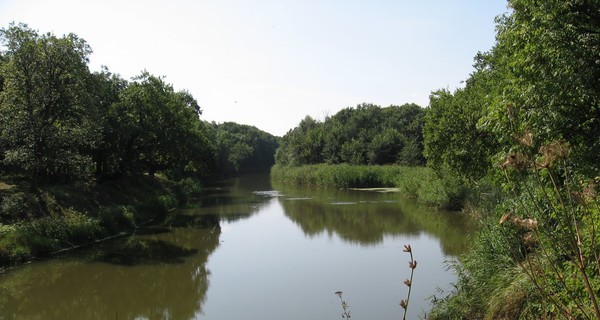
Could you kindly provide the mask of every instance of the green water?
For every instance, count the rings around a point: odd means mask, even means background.
[[[270,183],[266,176],[253,176],[226,181],[209,189],[209,194],[187,209],[181,210],[165,227],[141,228],[135,236],[118,239],[47,261],[32,263],[0,275],[0,319],[340,319],[342,310],[335,292],[342,289],[353,319],[399,319],[403,314],[398,302],[405,297],[407,288],[402,282],[409,275],[408,254],[401,252],[404,244],[411,244],[418,262],[408,318],[413,319],[423,316],[430,306],[428,299],[440,289],[448,290],[455,276],[446,269],[445,261],[453,259],[467,248],[470,229],[467,222],[460,214],[427,210],[393,193],[351,190],[328,191],[288,188]]]

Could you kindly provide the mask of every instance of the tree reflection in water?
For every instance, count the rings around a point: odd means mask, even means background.
[[[307,236],[313,236],[326,232],[330,234],[336,233],[343,240],[365,246],[376,245],[383,242],[384,237],[388,236],[411,235],[417,235],[424,232],[439,239],[445,254],[456,256],[464,252],[468,244],[468,239],[464,236],[473,229],[469,219],[459,212],[444,212],[417,205],[414,200],[401,198],[397,193],[353,190],[303,190],[282,186],[278,186],[286,196],[278,198],[287,216],[299,226]]]
[[[91,251],[81,252],[62,259],[38,263],[23,267],[0,278],[0,287],[4,293],[0,296],[0,318],[7,319],[189,319],[200,313],[209,284],[209,271],[205,266],[209,255],[218,247],[220,231],[218,217],[207,216],[202,219],[195,218],[198,227],[187,228],[153,229],[143,230],[142,234],[102,244]]]

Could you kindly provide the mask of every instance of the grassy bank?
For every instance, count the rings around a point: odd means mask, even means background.
[[[600,176],[586,176],[568,170],[574,167],[568,161],[551,163],[551,155],[542,164],[525,159],[519,165],[505,169],[506,189],[504,200],[492,211],[481,215],[480,227],[472,242],[471,250],[452,268],[459,276],[453,293],[436,300],[429,319],[600,319],[600,232],[600,194],[596,191]]]
[[[82,245],[123,232],[130,232],[139,225],[151,221],[159,221],[167,216],[169,210],[186,201],[187,197],[199,191],[199,185],[195,180],[185,179],[176,183],[163,178],[139,175],[99,184],[94,183],[61,185],[46,185],[32,190],[26,182],[7,179],[0,185],[0,265],[12,265],[33,259],[47,256],[57,251]]]
[[[334,165],[319,164],[315,165],[293,166],[275,165],[271,171],[271,177],[277,181],[294,185],[329,188],[359,188],[382,187],[395,187],[404,195],[417,198],[421,202],[434,206],[451,209],[459,209],[463,207],[468,196],[465,181],[449,175],[441,176],[428,167],[413,167],[394,165],[379,166],[338,164]]]

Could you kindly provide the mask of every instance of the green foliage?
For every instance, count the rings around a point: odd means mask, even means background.
[[[469,78],[465,88],[459,89],[453,94],[444,89],[432,93],[430,97],[430,105],[426,112],[424,128],[424,152],[428,164],[437,170],[450,170],[473,180],[478,180],[486,175],[491,166],[491,156],[498,152],[499,146],[492,134],[480,127],[479,123],[485,114],[486,107],[490,102],[492,89],[495,84],[490,71],[482,67]],[[484,64],[484,57],[479,55],[480,64]]]
[[[201,108],[188,91],[177,91],[161,77],[154,76],[145,71],[128,82],[104,68],[100,72],[90,73],[87,63],[91,50],[86,42],[73,34],[58,37],[50,33],[41,35],[24,24],[12,25],[0,31],[0,39],[4,50],[0,51],[0,159],[0,169],[10,174],[23,174],[36,185],[40,182],[66,182],[76,179],[88,180],[93,174],[102,179],[118,177],[130,173],[169,171],[180,176],[198,175],[207,176],[220,170],[215,165],[216,144],[210,135],[210,125],[200,120]]]
[[[118,205],[113,205],[100,208],[98,212],[98,217],[100,221],[100,225],[103,229],[106,234],[114,234],[123,230],[133,230],[136,226],[136,212],[134,208],[130,206]]]
[[[324,122],[319,122],[308,116],[295,128],[289,131],[282,139],[276,154],[276,163],[282,165],[296,166],[321,163],[336,164],[343,163],[355,165],[363,165],[370,164],[374,165],[397,164],[414,165],[423,164],[422,147],[423,139],[421,131],[423,120],[424,110],[415,104],[406,104],[402,106],[392,106],[385,108],[370,104],[362,104],[354,108],[343,109],[333,116],[326,118]]]
[[[242,125],[230,122],[226,122],[221,124],[213,124],[213,128],[217,147],[217,159],[220,172],[224,174],[243,173],[250,173],[267,172],[274,163],[274,158],[276,150],[278,146],[278,139],[270,134],[260,130],[255,127],[246,125]]]
[[[82,150],[92,148],[99,132],[99,126],[90,119],[91,108],[87,103],[86,81],[88,73],[87,62],[91,50],[85,41],[72,34],[59,38],[51,34],[40,35],[23,24],[12,25],[0,31],[0,39],[7,49],[1,53],[4,57],[0,71],[3,75],[3,89],[0,93],[0,141],[4,150],[3,160],[6,165],[25,172],[36,181],[41,178],[54,179],[69,177],[84,177],[88,174],[91,160]]]
[[[5,222],[12,222],[22,218],[26,217],[28,211],[27,200],[27,195],[23,192],[16,192],[18,193],[13,193],[2,195],[0,206],[0,221]]]
[[[203,165],[195,162],[202,159],[199,155],[212,153],[212,147],[208,142],[208,138],[198,117],[200,110],[194,99],[187,92],[176,92],[171,85],[165,83],[162,78],[153,76],[144,71],[140,76],[135,78],[120,94],[119,101],[113,105],[111,111],[115,118],[118,135],[118,148],[121,170],[136,172],[146,172],[153,174],[159,170],[193,167],[197,168]]]
[[[396,165],[390,166],[358,165],[360,166],[344,164],[330,165],[323,164],[299,166],[283,166],[276,164],[271,171],[271,177],[276,181],[280,181],[287,184],[331,188],[361,188],[384,187],[396,187],[401,194],[418,198],[419,201],[432,206],[455,210],[461,209],[467,195],[467,184],[463,179],[447,174],[442,177],[429,167],[409,167]]]
[[[76,244],[89,242],[97,237],[101,232],[100,221],[85,215],[72,209],[68,209],[60,216],[52,216],[35,219],[27,223],[20,223],[16,224],[16,231],[19,235],[20,246],[30,248],[30,256],[38,256],[48,254],[62,248],[75,246]]]
[[[344,164],[336,165],[327,165],[323,164],[299,166],[299,167],[282,166],[277,164],[271,170],[271,177],[275,180],[280,181],[294,185],[299,185],[332,188],[357,188],[380,187],[393,187],[395,178],[398,172],[406,170],[403,166],[356,166]]]
[[[537,138],[536,148],[546,143],[563,139],[569,142],[581,168],[591,174],[600,171],[598,159],[600,155],[600,105],[600,97],[598,53],[600,49],[600,16],[599,3],[592,1],[552,1],[541,4],[531,0],[513,0],[508,3],[513,10],[510,14],[498,18],[496,45],[490,53],[491,70],[502,80],[499,84],[503,96],[490,105],[483,122],[502,142],[504,146],[510,146],[514,141],[513,135],[528,132]]]
[[[598,53],[600,49],[600,4],[588,1],[554,1],[510,0],[511,12],[497,19],[496,45],[489,53],[477,55],[476,71],[467,81],[466,87],[452,94],[444,91],[433,93],[425,127],[425,150],[429,163],[437,169],[449,168],[471,178],[489,175],[487,180],[498,182],[504,189],[503,201],[493,200],[498,205],[495,211],[488,205],[489,219],[485,219],[474,243],[473,250],[455,268],[459,274],[458,288],[452,297],[439,300],[433,313],[436,318],[548,318],[599,319],[598,296],[600,286],[598,222],[598,198],[595,189],[600,171],[598,163],[600,148],[600,98]],[[457,119],[458,126],[452,127],[451,120]]]

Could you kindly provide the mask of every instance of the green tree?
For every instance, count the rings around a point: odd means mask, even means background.
[[[292,165],[294,166],[306,164],[322,163],[323,136],[323,124],[308,116],[306,116],[297,127],[291,130],[282,138],[280,146],[276,153],[276,162],[285,165]]]
[[[34,185],[41,179],[55,180],[61,178],[84,177],[90,172],[91,160],[83,151],[92,148],[99,134],[99,126],[93,122],[87,102],[86,81],[89,75],[87,64],[91,50],[87,43],[72,33],[59,38],[50,33],[41,35],[24,24],[12,25],[0,31],[0,38],[6,49],[1,53],[5,61],[1,64],[4,81],[3,90],[0,96],[0,109],[1,137],[4,148],[4,163],[19,171],[24,172],[32,179]]]
[[[388,128],[382,132],[375,135],[369,144],[367,153],[368,157],[368,163],[376,165],[388,164],[397,162],[399,155],[399,151],[403,149],[403,142],[406,138],[401,135],[396,129]]]
[[[432,93],[430,97],[430,105],[426,112],[424,129],[424,153],[429,165],[439,171],[447,169],[474,180],[482,179],[492,167],[492,156],[499,151],[499,145],[494,135],[481,126],[482,119],[486,114],[494,83],[490,70],[483,68],[472,74],[466,82],[465,88],[457,89],[454,94],[446,90],[440,90]],[[482,63],[483,56],[479,57]]]
[[[119,147],[120,171],[125,172],[147,172],[152,175],[159,170],[163,170],[176,168],[197,171],[206,168],[206,163],[215,154],[208,139],[205,126],[198,117],[201,112],[200,108],[192,96],[186,91],[175,92],[172,86],[164,82],[163,78],[154,76],[144,71],[140,76],[136,77],[121,93],[119,101],[113,105],[111,111],[117,122],[118,143]]]
[[[89,77],[87,87],[87,91],[90,98],[88,103],[91,107],[93,114],[94,123],[101,127],[101,136],[97,141],[93,149],[89,151],[95,164],[95,173],[97,177],[102,178],[106,176],[112,176],[118,173],[118,168],[119,162],[117,157],[119,146],[117,142],[118,134],[117,120],[111,111],[112,105],[119,102],[121,92],[127,87],[128,83],[118,75],[112,73],[104,66],[101,71],[92,73]]]
[[[424,159],[422,153],[423,144],[422,129],[424,110],[415,104],[382,108],[376,105],[363,103],[354,108],[346,108],[320,122],[308,117],[303,120],[297,127],[287,133],[282,139],[281,145],[277,152],[276,163],[284,165],[297,165],[323,163],[335,164],[339,163],[362,164],[388,164],[399,163],[411,165],[424,164]]]
[[[219,164],[219,171],[225,175],[238,173],[265,172],[269,170],[274,163],[274,157],[278,144],[277,138],[252,126],[238,124],[231,122],[227,122],[220,124],[213,124],[214,130],[216,130],[217,156]]]
[[[571,143],[573,157],[579,160],[580,167],[598,173],[600,169],[598,159],[600,155],[600,66],[597,59],[600,48],[600,5],[595,1],[574,0],[538,2],[531,0],[510,0],[509,5],[514,11],[498,19],[496,45],[491,52],[493,70],[501,76],[502,96],[490,108],[486,120],[490,129],[508,146],[516,142],[512,135],[529,133],[535,138],[533,142],[537,148],[546,143],[563,139]]]

